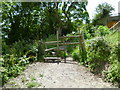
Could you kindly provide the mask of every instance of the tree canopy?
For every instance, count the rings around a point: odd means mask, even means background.
[[[99,4],[96,9],[96,14],[92,21],[93,25],[104,25],[104,21],[106,21],[107,17],[111,16],[110,15],[110,14],[114,9],[111,5],[105,2],[106,3]]]
[[[62,34],[66,34],[76,30],[77,25],[83,23],[83,22],[88,23],[89,23],[89,17],[88,13],[86,9],[87,2],[11,2],[13,3],[7,2],[2,2],[2,32],[3,38],[7,43],[11,44],[15,42],[23,39],[27,40],[31,40],[45,38],[49,36],[49,34],[54,34],[59,27],[62,31]]]

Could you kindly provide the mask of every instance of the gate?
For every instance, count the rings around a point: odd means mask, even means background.
[[[82,55],[82,59],[85,59],[86,58],[86,54],[85,45],[83,32],[80,32],[79,35],[73,36],[60,36],[60,33],[57,29],[57,34],[56,32],[57,36],[56,34],[57,38],[56,36],[57,40],[55,41],[42,42],[39,44],[42,46],[41,44],[44,44],[45,46],[44,53],[45,51],[44,57],[44,61],[53,60],[51,61],[59,60],[59,61],[63,58],[59,57],[59,54],[58,56],[59,52],[60,51],[64,51],[64,59],[63,57],[65,63],[66,61],[66,55],[65,57],[66,49],[66,45],[79,45],[80,55]],[[65,39],[67,38],[78,38],[79,41],[77,42],[69,42],[67,41],[66,43]],[[51,52],[53,54],[51,58],[51,56],[47,57],[49,56],[46,57],[47,52]],[[56,47],[51,48],[47,48],[48,45],[56,45]]]

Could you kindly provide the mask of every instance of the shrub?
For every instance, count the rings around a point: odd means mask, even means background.
[[[29,63],[28,58],[25,57],[27,56],[21,57],[19,58],[13,55],[12,55],[6,54],[8,55],[3,55],[3,56],[1,59],[2,68],[1,66],[2,70],[0,72],[1,73],[0,77],[2,77],[2,85],[4,85],[11,77],[15,77],[21,73],[21,71],[25,69],[25,65]]]
[[[81,59],[80,54],[78,47],[74,49],[72,53],[72,56],[73,60],[78,61],[80,61],[80,57]]]
[[[103,25],[99,26],[97,30],[95,31],[95,35],[98,36],[105,36],[105,35],[110,33],[109,28],[106,26],[101,26]]]
[[[90,67],[91,71],[96,72],[102,71],[100,70],[96,70],[99,68],[100,69],[101,68],[102,69],[104,67],[105,63],[109,61],[110,52],[111,50],[110,51],[111,48],[108,43],[103,39],[105,38],[97,38],[97,39],[90,41],[90,42],[87,48],[87,61],[88,62],[84,62],[85,64],[88,63],[86,64]]]
[[[82,25],[80,30],[83,31],[84,31],[84,37],[85,39],[89,39],[93,37],[94,37],[95,30],[98,28],[90,24],[84,24]]]
[[[6,44],[7,43],[3,41],[2,44],[2,54],[4,55],[5,54],[9,54],[10,52],[10,47]]]
[[[109,81],[113,83],[118,83],[120,85],[120,62],[117,60],[115,60],[112,64],[110,68],[109,67],[108,71],[103,72],[105,73],[105,77],[107,81]],[[120,87],[120,86],[119,86],[119,87]]]
[[[106,80],[111,82],[114,83],[118,83],[118,84],[120,88],[120,59],[119,61],[120,54],[119,56],[120,51],[120,47],[119,46],[115,46],[112,51],[111,55],[110,60],[111,65],[108,70],[104,71],[105,78]]]

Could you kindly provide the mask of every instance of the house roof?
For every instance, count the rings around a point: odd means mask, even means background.
[[[120,19],[120,13],[118,14],[112,14],[108,19],[108,21],[119,21]]]

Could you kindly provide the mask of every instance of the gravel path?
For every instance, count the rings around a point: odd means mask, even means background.
[[[88,69],[81,65],[80,65],[76,62],[71,60],[71,58],[68,58],[67,63],[61,62],[59,64],[57,63],[39,63],[41,62],[34,63],[28,66],[27,68],[22,74],[15,78],[10,80],[5,86],[6,87],[19,87],[24,88],[31,87],[48,88],[111,88],[115,87],[113,86],[109,83],[104,82],[102,79],[96,76],[87,70]],[[33,82],[35,82],[34,86],[33,83]]]

